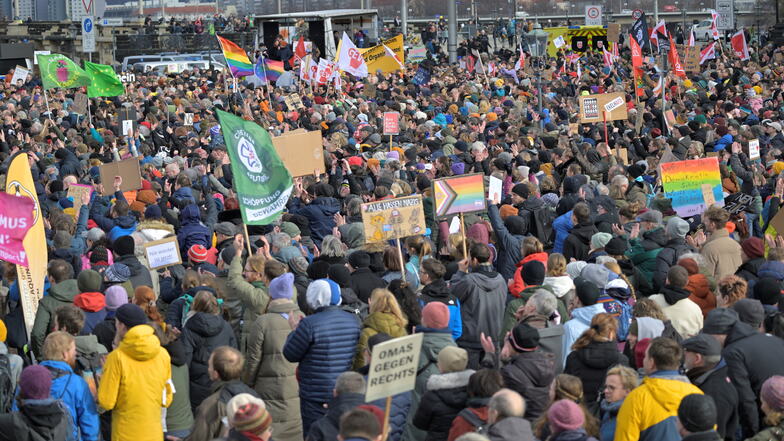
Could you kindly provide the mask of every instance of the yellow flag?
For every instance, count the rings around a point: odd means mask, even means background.
[[[37,195],[26,153],[19,153],[13,158],[8,171],[6,185],[6,193],[30,198],[34,202],[33,224],[25,237],[23,244],[28,258],[29,268],[17,264],[18,285],[26,330],[29,338],[37,311],[39,300],[43,297],[48,258],[44,227],[43,216]]]
[[[403,35],[400,34],[396,36],[383,41],[382,44],[366,49],[359,49],[367,65],[369,74],[374,75],[379,69],[383,73],[393,73],[401,68],[400,63],[405,63],[403,47]],[[392,50],[398,56],[399,61],[389,55],[386,50],[385,46]]]

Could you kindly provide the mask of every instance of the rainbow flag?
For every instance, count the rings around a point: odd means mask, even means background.
[[[284,71],[284,65],[283,61],[277,61],[262,57],[259,58],[255,67],[255,75],[264,82],[273,82],[277,80]]]
[[[249,76],[254,74],[253,66],[245,51],[237,45],[229,40],[216,35],[220,44],[227,63],[233,77],[238,77]]]
[[[485,201],[484,178],[482,174],[473,174],[471,175],[460,175],[448,178],[439,179],[433,182],[435,204],[435,214],[438,219],[460,213],[468,213],[485,211]]]

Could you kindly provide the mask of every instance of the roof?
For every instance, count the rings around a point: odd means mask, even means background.
[[[302,18],[327,18],[344,17],[366,15],[377,15],[378,13],[377,9],[334,9],[330,10],[312,11],[303,12],[299,12],[265,15],[256,15],[254,18],[265,20],[274,20],[291,18],[295,19]]]

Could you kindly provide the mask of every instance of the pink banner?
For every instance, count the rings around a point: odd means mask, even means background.
[[[28,267],[28,260],[23,243],[25,236],[34,223],[34,203],[30,198],[26,197],[17,196],[5,193],[0,193],[0,260]]]

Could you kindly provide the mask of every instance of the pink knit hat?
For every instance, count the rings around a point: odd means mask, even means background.
[[[573,430],[577,430],[583,426],[585,419],[583,411],[576,403],[570,400],[559,400],[552,404],[547,413],[548,418],[553,434]]]

